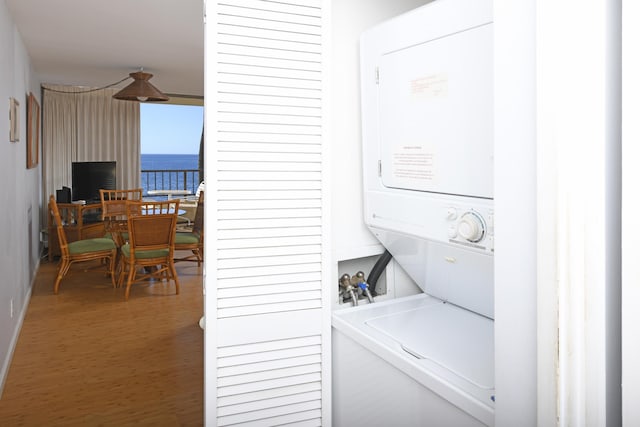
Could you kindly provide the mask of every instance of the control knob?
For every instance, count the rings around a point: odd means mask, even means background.
[[[458,224],[458,235],[470,242],[479,242],[485,236],[485,224],[481,216],[474,212],[466,212],[461,218]]]
[[[458,215],[456,208],[452,207],[448,207],[446,213],[446,219],[449,220],[453,220],[457,219]]]

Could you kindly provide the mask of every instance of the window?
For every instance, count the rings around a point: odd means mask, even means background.
[[[203,128],[203,107],[199,105],[187,105],[148,103],[140,103],[141,136],[141,183],[145,196],[150,191],[183,190],[194,194],[202,178],[199,169],[199,158],[200,144]]]

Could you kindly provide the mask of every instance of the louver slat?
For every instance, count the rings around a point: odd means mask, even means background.
[[[255,422],[270,425],[280,424],[284,419],[292,422],[312,420],[307,415],[316,413],[321,408],[320,379],[321,365],[320,361],[321,343],[319,336],[308,336],[294,339],[262,342],[220,348],[218,353],[219,361],[218,385],[219,405],[217,425],[226,425]]]
[[[323,417],[323,383],[326,363],[323,313],[328,313],[323,288],[325,242],[324,238],[323,147],[323,0],[289,0],[285,2],[257,0],[227,0],[216,2],[208,19],[214,21],[215,85],[214,101],[207,105],[215,111],[215,124],[209,128],[209,140],[214,140],[214,185],[215,233],[216,333],[216,425],[320,425]]]

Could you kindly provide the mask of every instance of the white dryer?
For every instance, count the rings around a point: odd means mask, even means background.
[[[494,386],[493,289],[493,47],[492,0],[438,0],[381,24],[363,34],[361,41],[361,62],[365,223],[390,253],[421,288],[425,294],[336,311],[333,316],[333,412],[335,425],[389,425],[408,426],[493,425]]]

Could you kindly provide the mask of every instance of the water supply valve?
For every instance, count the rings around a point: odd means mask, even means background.
[[[365,279],[365,275],[362,271],[358,271],[351,279],[351,282],[355,284],[367,298],[369,303],[373,303],[374,301],[373,297],[370,291],[369,286]]]
[[[352,285],[352,278],[347,274],[345,274],[340,277],[339,284],[342,290],[343,302],[346,298],[344,296],[345,293],[348,294],[353,306],[358,306],[358,299],[357,292],[355,292],[357,288]]]
[[[366,282],[365,275],[362,271],[358,271],[355,275],[351,276],[348,274],[343,274],[340,278],[339,282],[340,290],[340,294],[342,297],[342,301],[344,302],[350,299],[353,306],[357,306],[359,298],[366,297],[369,303],[373,303],[374,299],[368,283]]]
[[[358,286],[360,288],[367,298],[370,304],[374,302],[374,299],[371,293],[369,288],[369,284],[365,282],[360,282]]]

